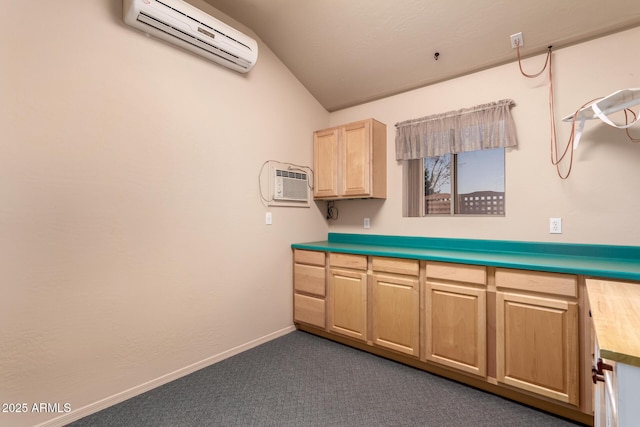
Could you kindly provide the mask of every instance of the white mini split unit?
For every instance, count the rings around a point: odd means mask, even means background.
[[[144,32],[169,42],[241,73],[247,73],[257,62],[258,48],[255,40],[223,23],[209,15],[181,0],[123,0],[123,18],[125,23]]]

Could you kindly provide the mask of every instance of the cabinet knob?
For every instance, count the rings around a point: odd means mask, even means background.
[[[597,364],[597,369],[599,374],[602,374],[603,369],[604,370],[613,371],[613,366],[609,364],[602,362],[604,361],[600,358],[599,357]]]
[[[598,372],[595,367],[592,367],[592,378],[593,384],[597,384],[597,382],[603,382],[605,381],[604,377],[601,372]]]

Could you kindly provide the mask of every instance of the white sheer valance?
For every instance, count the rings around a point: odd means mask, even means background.
[[[513,146],[517,145],[515,126],[509,110],[516,103],[512,100],[506,99],[499,101],[468,108],[396,123],[396,160],[407,160],[438,156],[445,154]]]

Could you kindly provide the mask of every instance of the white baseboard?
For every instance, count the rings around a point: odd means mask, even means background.
[[[282,336],[296,330],[294,325],[285,328],[238,346],[216,355],[210,357],[134,387],[77,409],[70,412],[37,425],[36,427],[60,427],[136,396],[182,377],[235,355]]]

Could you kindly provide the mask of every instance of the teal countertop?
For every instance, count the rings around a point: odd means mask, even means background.
[[[514,241],[459,239],[329,233],[328,240],[304,243],[291,244],[292,248],[301,249],[388,257],[405,258],[522,269],[574,274],[596,277],[640,281],[640,246],[624,246]]]

